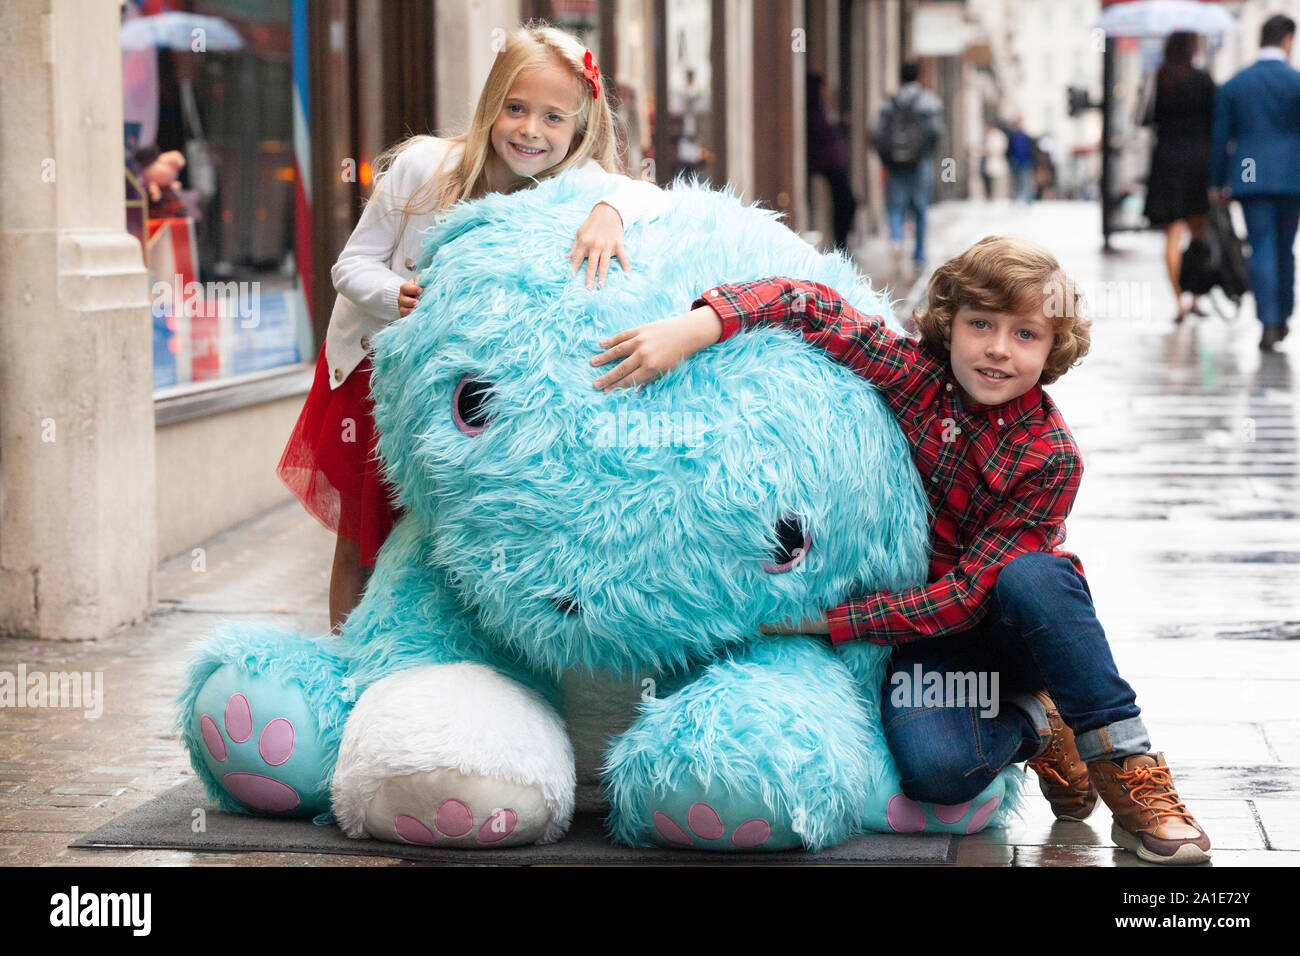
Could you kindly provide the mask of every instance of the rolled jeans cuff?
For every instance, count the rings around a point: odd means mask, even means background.
[[[1115,722],[1103,727],[1075,734],[1075,742],[1080,757],[1085,763],[1101,759],[1120,758],[1132,755],[1149,753],[1151,747],[1148,733],[1140,717],[1135,716]]]
[[[1038,698],[1028,693],[1019,693],[1006,697],[1007,701],[1023,711],[1038,734],[1041,742],[1038,752],[1040,754],[1045,750],[1051,735],[1050,723],[1044,706]]]

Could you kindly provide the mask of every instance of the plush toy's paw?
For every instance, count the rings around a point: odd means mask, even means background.
[[[525,845],[539,841],[553,824],[553,817],[539,788],[490,777],[463,774],[446,768],[397,776],[384,780],[365,810],[365,830],[370,836],[387,841],[468,849]]]
[[[897,775],[889,774],[896,786],[873,792],[862,826],[866,830],[901,833],[934,832],[968,834],[977,832],[989,826],[1002,826],[1015,809],[1019,780],[1014,771],[1005,771],[971,800],[951,805],[915,801],[897,789]]]
[[[783,850],[801,847],[803,842],[790,820],[783,815],[774,813],[758,798],[709,792],[699,787],[687,787],[663,799],[651,802],[653,809],[649,831],[656,843],[668,847],[726,851]]]
[[[298,685],[251,673],[228,663],[215,670],[197,694],[192,717],[202,741],[199,755],[217,783],[244,809],[283,815],[314,815],[329,808],[328,784],[321,780],[325,759],[316,722]]]
[[[424,666],[394,674],[371,685],[358,700],[346,723],[332,784],[333,810],[347,836],[465,848],[506,846],[558,840],[567,828],[573,811],[575,776],[572,750],[561,718],[539,693],[482,664],[465,662]]]
[[[746,645],[713,662],[665,696],[642,700],[637,720],[609,747],[602,772],[611,811],[607,822],[613,840],[633,847],[659,844],[721,850],[806,848],[815,851],[837,844],[851,834],[858,809],[868,796],[872,761],[870,723],[854,678],[833,653],[814,638],[790,637]]]

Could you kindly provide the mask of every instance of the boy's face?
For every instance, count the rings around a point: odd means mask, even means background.
[[[1032,388],[1038,381],[1054,340],[1052,328],[1040,306],[1020,314],[1004,313],[963,306],[954,317],[948,342],[951,365],[966,404],[1000,405],[1019,397]]]

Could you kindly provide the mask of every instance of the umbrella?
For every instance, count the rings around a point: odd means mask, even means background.
[[[1219,4],[1186,0],[1135,0],[1131,2],[1111,5],[1105,8],[1095,26],[1102,29],[1109,36],[1138,37],[1163,37],[1175,32],[1215,35],[1227,32],[1237,32],[1239,28],[1235,18]]]
[[[123,23],[120,33],[122,50],[138,50],[159,47],[180,50],[192,50],[195,39],[201,39],[204,51],[226,51],[243,49],[244,41],[230,23],[222,18],[172,11],[152,15],[138,16]]]

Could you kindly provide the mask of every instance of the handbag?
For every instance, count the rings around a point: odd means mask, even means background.
[[[1251,288],[1250,277],[1242,240],[1236,233],[1227,204],[1214,204],[1209,212],[1207,220],[1207,231],[1212,233],[1219,248],[1219,259],[1216,277],[1218,285],[1236,305]]]
[[[1193,238],[1184,252],[1179,273],[1179,286],[1185,291],[1198,296],[1207,294],[1217,287],[1238,307],[1244,294],[1250,290],[1250,279],[1242,242],[1235,230],[1227,204],[1212,204],[1207,216],[1205,234],[1202,238]]]

